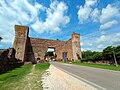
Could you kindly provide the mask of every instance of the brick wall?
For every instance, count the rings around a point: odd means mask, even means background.
[[[72,47],[73,57],[75,61],[78,61],[78,57],[82,58],[81,50],[80,45],[80,34],[77,34],[73,32],[72,35]]]
[[[9,70],[13,69],[22,65],[15,57],[15,49],[14,48],[11,48],[3,50],[0,54],[0,74],[8,71]]]
[[[28,36],[29,28],[27,26],[23,26],[15,25],[15,35],[14,44],[14,48],[16,51],[15,57],[23,62],[24,62],[25,58],[26,44]]]
[[[63,49],[64,44],[65,46],[66,41],[54,40],[43,39],[37,38],[30,38],[30,41],[31,45],[29,43],[27,46],[28,49],[30,46],[32,47],[33,54],[34,53],[35,60],[37,60],[37,58],[44,59],[45,53],[48,49],[49,48],[55,48],[55,51],[58,56],[56,57],[59,58],[60,58],[59,54],[61,51],[61,50],[57,48],[61,46],[62,46]],[[28,52],[31,53],[32,53],[32,52]]]
[[[80,41],[80,34],[72,33],[72,37],[68,41],[54,40],[45,39],[37,38],[32,38],[28,36],[29,28],[25,26],[20,26],[16,25],[15,28],[15,34],[14,47],[16,51],[16,55],[15,55],[17,59],[21,60],[22,62],[27,61],[33,61],[31,62],[36,63],[38,58],[42,60],[44,59],[45,53],[48,49],[49,48],[54,48],[55,50],[56,56],[57,54],[57,59],[63,59],[63,52],[66,52],[67,54],[67,59],[76,61],[77,59],[78,61],[78,56],[77,56],[78,54],[81,58],[82,56],[81,57]]]

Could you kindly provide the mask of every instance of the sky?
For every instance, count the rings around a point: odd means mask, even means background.
[[[0,42],[0,48],[6,48],[13,47],[14,38],[15,34],[14,26],[15,24],[25,26],[29,26],[29,35],[30,37],[41,38],[52,39],[57,40],[55,39],[63,40],[67,40],[72,37],[71,36],[72,32],[75,32],[80,34],[81,49],[83,51],[87,50],[98,51],[102,51],[105,47],[110,46],[115,46],[120,45],[120,0],[0,0],[0,36],[3,38]]]

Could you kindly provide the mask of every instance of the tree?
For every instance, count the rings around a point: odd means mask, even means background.
[[[115,47],[112,48],[112,46],[108,46],[107,48],[103,49],[103,55],[104,59],[111,60],[113,59],[113,50]]]
[[[85,51],[82,52],[82,57],[85,58],[89,56],[93,56],[93,52],[89,50]]]
[[[93,54],[94,56],[95,52],[93,52],[89,50],[87,51],[83,51],[82,54],[82,60],[93,60]]]
[[[95,54],[93,56],[93,60],[102,60],[103,59],[102,52],[95,52]]]
[[[47,52],[46,51],[45,56],[54,56],[53,53],[54,52]]]
[[[120,60],[120,45],[116,47],[114,48],[116,49],[114,49],[117,60]]]

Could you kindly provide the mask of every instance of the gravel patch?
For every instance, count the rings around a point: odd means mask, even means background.
[[[98,90],[92,86],[91,86],[88,84],[82,81],[81,81],[78,79],[68,74],[52,65],[50,65],[50,67],[47,71],[43,76],[42,78],[44,78],[42,80],[43,84],[42,82],[43,86],[43,90]]]

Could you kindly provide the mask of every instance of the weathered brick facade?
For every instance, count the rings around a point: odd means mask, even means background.
[[[67,59],[76,61],[77,59],[78,61],[78,56],[81,57],[83,56],[81,56],[80,41],[80,34],[77,34],[73,32],[72,35],[71,39],[67,40],[69,41],[53,40],[46,39],[36,38],[31,38],[28,36],[29,28],[25,26],[21,26],[15,25],[15,34],[14,47],[16,51],[16,58],[20,60],[22,60],[22,62],[27,61],[33,61],[31,62],[36,63],[38,58],[40,59],[44,59],[45,53],[48,49],[49,48],[54,48],[55,50],[55,52],[57,56],[56,60],[57,59],[65,59],[63,55],[63,53],[67,53],[66,54]]]
[[[26,26],[21,26],[15,25],[15,33],[14,46],[15,51],[16,49],[16,54],[15,55],[16,59],[18,59],[24,61],[25,59],[25,54],[27,42],[29,30],[30,29]]]

